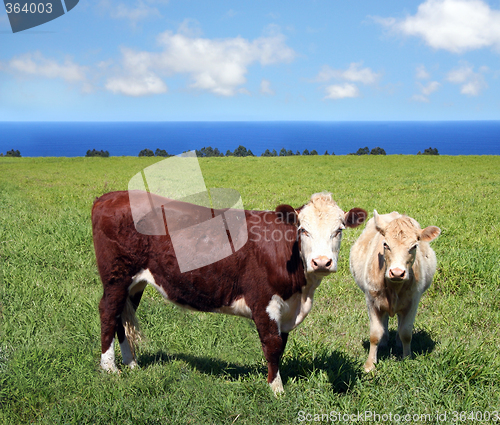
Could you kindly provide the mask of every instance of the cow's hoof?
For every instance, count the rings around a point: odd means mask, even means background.
[[[366,362],[364,366],[364,371],[367,373],[371,372],[375,370],[375,364]]]
[[[113,374],[117,374],[117,375],[121,374],[121,372],[116,366],[103,368],[101,364],[101,371],[104,373]]]
[[[105,371],[103,372],[114,373],[118,373],[120,372],[118,368],[116,366],[114,362],[105,361],[101,360],[100,365],[101,370]]]
[[[284,394],[284,390],[281,378],[279,372],[275,378],[270,384],[271,389],[272,389],[275,396],[277,397],[282,394]]]

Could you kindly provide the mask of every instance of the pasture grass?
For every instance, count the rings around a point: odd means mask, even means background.
[[[237,317],[189,312],[168,304],[151,288],[147,289],[137,313],[146,337],[138,349],[140,369],[132,371],[122,366],[120,376],[99,371],[100,349],[98,305],[102,289],[96,267],[91,235],[90,212],[94,199],[106,192],[126,189],[131,176],[159,159],[122,157],[102,158],[0,158],[0,423],[73,424],[263,424],[330,423],[332,412],[426,415],[412,423],[437,423],[436,414],[447,414],[445,423],[455,423],[453,412],[500,412],[500,219],[500,157],[437,157],[396,155],[383,157],[356,157],[211,158],[199,160],[208,187],[224,187],[239,190],[246,209],[273,209],[280,203],[302,206],[313,193],[328,189],[344,211],[355,206],[385,214],[394,210],[413,216],[422,226],[438,225],[443,233],[432,245],[439,261],[433,284],[421,301],[415,324],[412,359],[400,360],[401,352],[395,345],[395,319],[390,320],[390,348],[381,351],[376,371],[366,375],[362,370],[369,343],[369,324],[363,295],[350,276],[348,264],[349,249],[363,228],[344,231],[338,274],[325,279],[316,294],[314,308],[302,325],[291,333],[280,369],[286,394],[276,399],[266,383],[267,369],[253,322]]]

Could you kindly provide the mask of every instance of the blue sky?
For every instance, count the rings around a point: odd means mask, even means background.
[[[234,121],[257,120],[500,120],[500,0],[418,0],[350,1],[328,0],[305,1],[259,0],[132,0],[128,1],[82,0],[72,11],[55,20],[29,30],[13,34],[4,7],[0,12],[0,121],[174,121],[183,120]]]

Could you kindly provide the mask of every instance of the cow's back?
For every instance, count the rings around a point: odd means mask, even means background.
[[[261,299],[268,302],[273,294],[279,293],[285,300],[305,286],[306,281],[296,238],[296,225],[283,222],[275,211],[245,211],[248,229],[248,240],[244,246],[229,256],[211,264],[184,273],[180,271],[168,231],[163,235],[145,235],[137,232],[129,203],[128,191],[106,193],[95,201],[92,211],[93,236],[98,266],[103,282],[116,274],[129,278],[144,270],[149,270],[155,278],[156,284],[167,292],[170,300],[180,305],[203,311],[211,311],[229,305],[236,299],[244,294],[253,298],[248,303],[257,303]],[[181,212],[185,218],[190,212],[182,209],[187,205],[195,215],[204,207],[182,203],[169,202],[166,207]],[[143,220],[147,221],[149,216],[145,215]]]

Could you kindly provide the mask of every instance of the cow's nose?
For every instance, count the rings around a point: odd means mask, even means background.
[[[331,266],[333,262],[332,259],[325,256],[319,256],[311,260],[311,266],[314,271],[320,271],[322,270],[329,271]]]
[[[405,270],[398,268],[394,268],[389,270],[389,277],[392,279],[404,279],[405,275]]]

